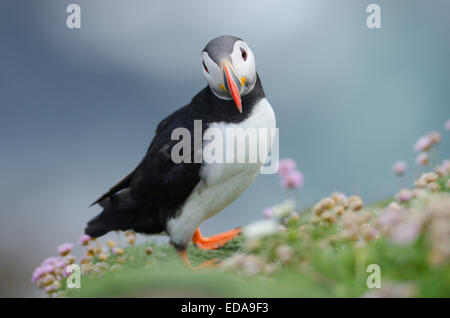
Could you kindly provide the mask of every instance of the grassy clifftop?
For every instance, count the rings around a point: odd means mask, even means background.
[[[73,297],[162,297],[166,296],[217,297],[444,297],[450,297],[449,234],[450,226],[450,195],[446,186],[449,177],[442,177],[434,181],[440,186],[432,191],[420,187],[407,201],[392,203],[392,199],[365,208],[357,199],[335,194],[322,200],[311,209],[297,214],[287,203],[274,208],[273,218],[249,226],[247,234],[238,238],[217,251],[203,251],[191,245],[188,250],[189,257],[194,266],[206,260],[214,258],[221,260],[221,265],[214,269],[191,271],[182,264],[171,246],[154,242],[135,246],[130,245],[120,250],[111,249],[106,259],[101,261],[96,253],[91,261],[81,266],[83,272],[80,289],[65,289],[58,295]],[[370,264],[375,264],[380,269],[381,288],[369,288],[377,279]]]

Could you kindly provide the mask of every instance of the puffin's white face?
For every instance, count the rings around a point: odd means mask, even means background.
[[[241,97],[249,93],[254,87],[257,79],[254,54],[245,42],[236,38],[227,36],[223,36],[215,39],[210,42],[202,53],[202,65],[203,73],[212,91],[217,97],[228,100],[233,99],[239,111],[242,112]]]

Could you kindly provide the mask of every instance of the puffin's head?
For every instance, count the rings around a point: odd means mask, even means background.
[[[224,35],[213,39],[207,44],[202,53],[202,63],[203,73],[213,93],[219,98],[228,100],[233,99],[238,110],[242,112],[241,96],[244,96],[253,90],[257,79],[254,54],[245,42],[239,38],[234,36]]]

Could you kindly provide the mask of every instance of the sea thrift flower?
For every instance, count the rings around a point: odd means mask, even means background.
[[[65,261],[62,259],[61,259],[57,261],[54,265],[55,268],[59,268],[61,269],[65,268],[66,264],[67,265]]]
[[[447,173],[448,175],[450,172],[450,160],[443,160],[442,165],[442,166],[445,170]]]
[[[110,240],[109,241],[108,239],[107,244],[110,249],[113,249],[115,247],[116,243],[114,241]]]
[[[417,165],[425,166],[427,165],[429,161],[429,157],[427,153],[422,152],[417,156],[415,161]]]
[[[49,293],[53,293],[55,292],[61,288],[61,284],[60,282],[56,280],[57,281],[53,281],[53,283],[45,288],[45,292],[51,294]]]
[[[299,223],[300,219],[300,217],[298,213],[294,211],[285,219],[285,223],[287,224],[292,222],[293,223]]]
[[[86,263],[81,265],[81,271],[83,275],[87,275],[88,274],[92,271],[94,267],[92,263]]]
[[[432,143],[431,138],[428,136],[421,136],[416,142],[414,146],[414,150],[417,152],[421,152],[426,151],[431,147]]]
[[[363,201],[361,197],[355,195],[348,198],[348,200],[349,208],[353,210],[353,211],[357,211],[361,209],[363,206]]]
[[[79,244],[79,245],[84,246],[86,246],[89,242],[91,239],[90,235],[84,234],[80,237]]]
[[[392,169],[395,175],[396,174],[398,176],[403,176],[407,169],[407,163],[404,161],[398,161],[396,162],[395,162]]]
[[[81,260],[81,264],[84,264],[91,263],[93,258],[92,257],[92,256],[85,255]]]
[[[440,176],[445,176],[449,174],[450,174],[450,161],[448,160],[444,160],[441,165],[436,167],[435,169],[436,173]]]
[[[429,173],[425,173],[419,178],[425,181],[426,183],[435,182],[437,180],[438,176],[438,175],[432,172],[427,172]]]
[[[257,275],[261,273],[264,269],[266,264],[264,262],[259,256],[253,255],[249,255],[247,256],[246,256],[243,262],[243,266],[242,270],[245,275]]]
[[[52,267],[49,265],[44,265],[46,266],[41,266],[36,268],[33,273],[31,281],[34,283],[36,283],[39,278],[52,271],[53,271],[53,267]]]
[[[281,183],[282,186],[286,188],[295,188],[302,187],[304,182],[304,178],[302,173],[298,171],[294,170],[287,174],[282,176]]]
[[[280,261],[284,263],[289,261],[292,257],[293,253],[292,248],[286,245],[281,245],[277,247],[276,251],[277,255],[280,260]]]
[[[150,255],[154,253],[154,251],[152,247],[148,246],[149,247],[146,247],[145,251],[147,255]]]
[[[427,182],[421,179],[417,180],[414,183],[415,188],[417,189],[421,189],[425,188],[425,187],[427,184]]]
[[[265,220],[257,221],[248,225],[243,228],[243,235],[251,239],[254,239],[273,234],[277,232],[278,230],[278,223],[271,219],[267,220]]]
[[[282,203],[273,207],[272,208],[272,217],[274,217],[280,219],[281,219],[288,216],[293,210],[294,208],[294,202],[290,200],[287,200]]]
[[[436,182],[438,178],[438,175],[435,173],[431,172],[429,173],[423,173],[420,178],[420,179],[415,182],[415,186],[419,188],[423,188],[426,184]]]
[[[265,208],[264,211],[264,216],[266,219],[270,219],[272,216],[272,208]]]
[[[430,230],[429,241],[431,245],[431,249],[428,256],[428,261],[433,265],[441,265],[447,263],[450,259],[450,237],[449,233],[450,225],[450,196],[438,195],[430,204],[428,208],[430,217],[429,230]]]
[[[127,241],[130,245],[134,245],[135,241],[135,236],[130,234],[130,235],[127,236]]]
[[[229,257],[224,260],[223,261],[220,265],[220,267],[224,270],[235,270],[242,266],[244,262],[244,260],[246,256],[244,253],[238,253],[240,252],[232,254],[230,257]]]
[[[236,253],[231,256],[223,261],[220,265],[222,269],[227,270],[234,270],[241,274],[248,275],[256,275],[265,272],[269,269],[268,265],[258,256],[254,255],[246,255],[242,253]]]
[[[345,207],[341,205],[337,205],[335,208],[336,214],[338,215],[342,215],[345,211]]]
[[[432,145],[438,144],[441,141],[442,137],[440,133],[436,131],[435,131],[428,133],[428,136],[430,139]]]
[[[397,200],[401,203],[405,203],[409,201],[413,198],[413,192],[408,189],[402,189],[397,195]]]
[[[391,241],[395,244],[406,244],[414,242],[418,237],[420,235],[423,223],[420,218],[409,217],[404,220],[396,225],[390,233],[389,237]]]
[[[88,247],[87,245],[86,251],[86,255],[91,256],[95,256],[96,252],[96,248],[93,246],[89,245]]]
[[[121,248],[117,247],[112,249],[114,250],[112,251],[114,255],[122,255],[126,252]]]
[[[336,214],[330,211],[324,211],[326,212],[322,213],[320,217],[325,221],[330,224],[335,223],[337,221],[337,217]]]
[[[448,119],[445,123],[444,127],[446,131],[450,131],[450,119]]]
[[[314,205],[313,210],[314,214],[318,216],[319,216],[326,210],[328,210],[334,207],[335,203],[335,202],[332,198],[328,197],[324,197],[326,198],[322,198],[319,202]]]
[[[387,209],[377,218],[376,223],[379,229],[380,229],[385,233],[389,233],[390,230],[404,218],[405,212],[402,210]]]
[[[53,265],[59,261],[60,259],[59,257],[55,257],[51,256],[53,257],[49,257],[45,259],[42,263],[42,265]]]
[[[388,209],[399,211],[403,210],[402,209],[402,207],[395,202],[394,201],[390,203],[387,208]]]
[[[279,165],[278,174],[282,175],[280,176],[285,176],[287,175],[296,169],[296,164],[294,160],[289,158],[285,159],[283,159],[279,161]]]
[[[335,201],[336,204],[346,203],[347,197],[346,198],[345,194],[338,192],[334,192],[331,194],[331,198]]]
[[[74,256],[69,254],[70,255],[66,255],[63,259],[63,261],[64,261],[66,265],[73,264],[75,262],[75,258]]]
[[[62,273],[64,277],[67,277],[71,275],[72,273],[72,272],[67,270],[67,266],[66,266],[63,271]]]
[[[379,231],[370,225],[366,223],[364,224],[362,224],[360,228],[362,237],[363,237],[366,242],[369,242],[379,237]]]
[[[62,256],[65,256],[69,254],[73,248],[74,245],[71,243],[65,243],[61,245],[57,248],[58,253]]]
[[[432,183],[428,183],[426,187],[427,187],[428,190],[432,192],[436,192],[440,190],[440,185],[436,182],[430,182]]]

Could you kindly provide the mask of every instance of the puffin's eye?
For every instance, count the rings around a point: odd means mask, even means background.
[[[204,61],[202,62],[203,64],[203,66],[206,72],[209,73],[208,69]]]
[[[247,52],[242,48],[240,48],[242,57],[242,58],[245,62],[247,58]]]

